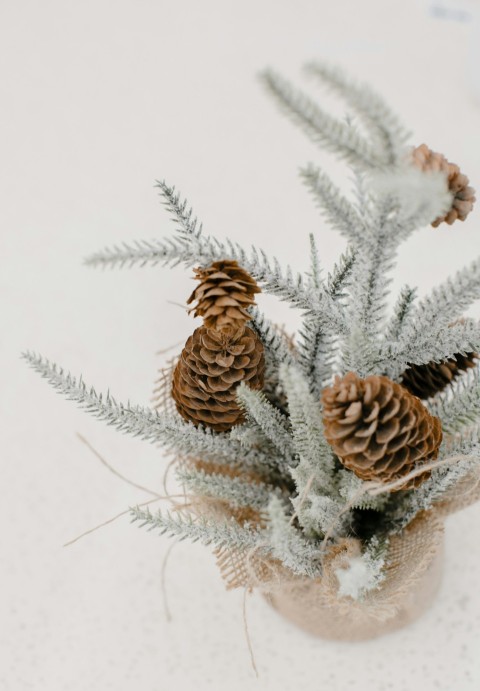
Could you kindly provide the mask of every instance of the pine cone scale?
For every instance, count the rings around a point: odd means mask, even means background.
[[[391,419],[398,415],[401,407],[401,401],[398,399],[392,397],[387,405],[384,407],[380,421],[383,424],[387,422]]]
[[[379,422],[377,418],[371,422],[369,426],[364,429],[360,430],[356,429],[354,436],[357,438],[364,438],[362,437],[370,438],[377,429]],[[357,422],[361,419],[358,417],[356,421]]]
[[[387,448],[389,454],[395,454],[402,449],[405,445],[408,439],[409,435],[409,430],[403,431],[403,429],[399,435],[393,440],[388,444],[388,450]]]
[[[397,417],[393,419],[389,419],[385,424],[381,424],[375,436],[377,443],[382,444],[388,445],[393,439],[397,438],[400,428],[400,421]]]
[[[362,453],[366,450],[369,445],[370,439],[366,437],[362,438],[355,436],[350,437],[346,438],[343,444],[343,448],[346,454],[353,454]]]

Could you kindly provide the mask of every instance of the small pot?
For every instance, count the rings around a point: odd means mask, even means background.
[[[374,596],[360,604],[348,597],[330,600],[327,604],[321,581],[304,582],[296,584],[291,583],[266,595],[266,599],[280,614],[303,630],[315,636],[330,640],[347,641],[361,641],[375,638],[404,627],[417,619],[428,609],[435,599],[442,578],[444,558],[443,539],[432,555],[430,563],[414,584],[403,592],[401,587],[396,593],[394,605],[389,605]]]

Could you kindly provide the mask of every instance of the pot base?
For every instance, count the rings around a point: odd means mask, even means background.
[[[352,642],[372,639],[402,628],[419,618],[431,605],[435,599],[441,582],[443,571],[444,551],[442,542],[432,561],[413,588],[399,597],[400,601],[393,614],[386,618],[368,611],[368,607],[359,608],[352,605],[350,612],[344,598],[338,606],[327,606],[319,600],[319,583],[291,585],[284,591],[280,590],[265,596],[270,605],[284,617],[309,634],[329,640]]]

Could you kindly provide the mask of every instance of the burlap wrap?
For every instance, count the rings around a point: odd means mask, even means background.
[[[417,618],[433,601],[440,583],[443,563],[443,523],[432,516],[423,516],[417,520],[399,537],[394,539],[389,554],[386,580],[378,590],[368,593],[362,601],[338,596],[337,570],[345,567],[348,557],[357,555],[361,551],[356,540],[351,540],[342,551],[327,559],[321,579],[291,586],[283,590],[267,594],[268,600],[281,614],[309,633],[325,638],[346,641],[357,641],[376,637],[403,626]]]
[[[434,600],[442,576],[444,536],[444,517],[480,499],[480,471],[472,472],[444,495],[442,499],[427,512],[420,513],[399,535],[392,536],[386,561],[386,576],[379,588],[368,593],[361,601],[339,596],[338,570],[346,567],[351,557],[361,554],[360,540],[345,537],[326,551],[321,579],[310,579],[294,575],[279,562],[262,557],[259,549],[241,552],[225,549],[216,551],[219,568],[228,588],[241,587],[261,592],[276,610],[304,630],[314,635],[333,640],[355,641],[373,638],[404,626],[419,617]]]

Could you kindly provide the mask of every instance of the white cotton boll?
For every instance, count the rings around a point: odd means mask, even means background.
[[[418,226],[429,223],[436,218],[445,214],[452,205],[452,196],[449,191],[446,177],[443,173],[431,171],[426,172],[409,165],[405,165],[399,168],[390,171],[378,172],[371,174],[371,183],[376,192],[384,196],[391,196],[398,200],[401,215],[407,218],[415,218]]]
[[[353,556],[349,558],[347,566],[336,570],[335,574],[339,583],[338,595],[343,597],[348,596],[356,600],[361,600],[365,594],[379,586],[385,578],[385,574],[383,568],[385,564],[385,554],[388,542],[381,545],[378,539],[374,537],[370,542],[365,552],[359,556]]]
[[[347,568],[343,568],[337,569],[335,573],[339,583],[338,595],[345,597],[349,596],[356,600],[360,599],[363,594],[371,588],[375,581],[372,584],[372,574],[370,565],[365,562],[364,558],[362,556],[358,557],[353,557],[349,560],[349,564]]]

